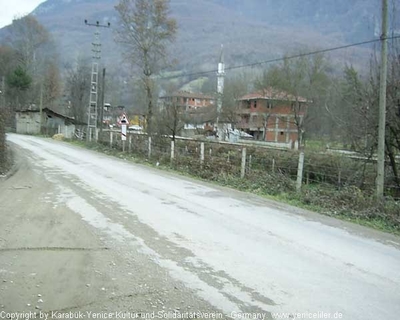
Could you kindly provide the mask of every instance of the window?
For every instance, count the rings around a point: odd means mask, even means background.
[[[247,108],[250,108],[251,107],[251,103],[248,99],[247,104]]]
[[[257,108],[257,100],[255,100],[254,103],[254,108]]]
[[[267,109],[272,109],[272,102],[268,101],[267,104]]]
[[[284,135],[284,132],[282,131],[281,130],[280,135]]]

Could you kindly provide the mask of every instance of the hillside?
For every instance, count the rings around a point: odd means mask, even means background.
[[[376,36],[379,29],[380,0],[372,0],[283,0],[171,0],[171,11],[179,26],[179,31],[175,45],[171,49],[173,57],[179,61],[179,68],[188,70],[201,68],[206,69],[214,68],[221,42],[226,47],[226,60],[228,65],[237,65],[277,57],[300,48],[314,48],[327,47],[355,41],[361,41]],[[90,46],[94,29],[84,25],[84,19],[91,21],[111,22],[114,27],[117,23],[114,7],[118,0],[48,0],[36,8],[33,13],[53,34],[59,46],[63,60],[67,61],[79,55],[86,56],[91,54]],[[107,64],[114,64],[121,60],[121,48],[113,42],[113,30],[103,29],[102,33],[103,47],[103,57]],[[334,55],[337,59],[355,63],[367,55],[362,47]],[[0,33],[6,33],[6,27]]]

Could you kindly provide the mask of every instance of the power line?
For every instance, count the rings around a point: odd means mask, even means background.
[[[318,50],[305,53],[302,53],[290,56],[283,57],[262,61],[246,64],[235,66],[225,68],[225,70],[232,70],[244,68],[253,67],[260,65],[278,62],[314,55],[321,53],[323,53],[340,50],[352,47],[373,43],[381,41],[381,37],[377,39],[373,39],[341,46]],[[179,78],[183,77],[196,76],[204,75],[218,72],[214,69],[212,70],[195,72],[193,73],[188,73],[179,75],[167,76],[165,77],[161,76],[160,79],[165,80]],[[400,38],[400,34],[395,36],[387,37],[384,39],[391,40]]]

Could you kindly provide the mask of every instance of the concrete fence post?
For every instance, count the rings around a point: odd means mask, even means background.
[[[242,152],[241,167],[241,178],[244,178],[245,177],[246,161],[246,148],[242,148]]]
[[[152,140],[150,135],[148,138],[148,157],[150,160],[152,148]]]
[[[132,151],[132,136],[133,135],[129,134],[128,143],[128,153],[131,153]]]
[[[272,161],[272,173],[275,173],[275,158],[273,158]]]
[[[113,133],[114,132],[110,131],[110,148],[112,148],[113,144]]]
[[[200,147],[200,159],[201,167],[203,166],[204,162],[204,142],[201,142]]]
[[[297,174],[296,188],[297,192],[300,192],[301,190],[303,176],[304,160],[304,153],[302,150],[299,155],[298,167]]]
[[[248,172],[249,171],[250,173],[252,162],[252,155],[249,155]]]
[[[175,144],[173,140],[171,140],[171,162],[172,164],[174,160],[175,148]]]

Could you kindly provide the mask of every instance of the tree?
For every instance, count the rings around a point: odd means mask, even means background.
[[[8,33],[5,40],[8,46],[12,48],[15,52],[14,61],[19,65],[23,67],[26,72],[32,79],[32,84],[25,94],[30,103],[39,103],[40,93],[49,74],[49,65],[52,65],[53,71],[58,64],[58,56],[56,52],[56,47],[50,34],[45,27],[40,24],[35,17],[31,15],[27,15],[17,19],[14,19],[12,25],[7,29]]]
[[[30,87],[32,82],[32,78],[31,78],[23,67],[19,66],[13,71],[13,72],[9,73],[6,79],[7,85],[10,90],[14,90],[15,94],[16,104],[19,107],[21,101],[23,97],[23,93],[27,91]]]
[[[47,30],[40,24],[34,16],[28,15],[14,20],[9,30],[8,44],[18,52],[19,63],[23,65],[27,71],[33,78],[37,78],[37,74],[44,65],[45,58],[49,53],[48,46],[51,41],[51,37]]]
[[[171,104],[166,104],[164,108],[159,112],[157,119],[158,125],[165,132],[161,132],[171,136],[172,141],[175,141],[175,137],[181,132],[185,125],[184,120],[184,116],[182,112],[182,108],[179,107],[177,103],[172,102]]]
[[[222,98],[222,102],[221,119],[226,122],[230,123],[232,125],[232,129],[234,129],[239,119],[239,112],[240,106],[237,100],[247,93],[248,89],[248,83],[249,79],[245,73],[231,77],[227,77],[225,81],[224,88],[224,93]]]
[[[74,65],[66,65],[66,71],[65,84],[66,94],[70,102],[70,113],[77,121],[82,122],[86,122],[87,120],[86,116],[87,108],[89,101],[90,75],[90,71],[87,66],[88,64],[82,59],[78,59]]]
[[[46,72],[44,76],[44,82],[42,90],[43,90],[43,102],[45,106],[50,107],[56,107],[56,103],[61,93],[61,83],[59,70],[58,66],[54,63],[50,62],[46,68]]]
[[[152,123],[153,111],[153,100],[154,80],[152,76],[159,72],[161,68],[167,65],[167,45],[174,40],[177,28],[175,20],[169,17],[169,0],[120,0],[119,4],[114,8],[118,11],[120,24],[116,36],[116,41],[122,44],[126,48],[125,57],[135,66],[141,71],[141,77],[147,100],[147,130],[150,135],[153,131]]]

